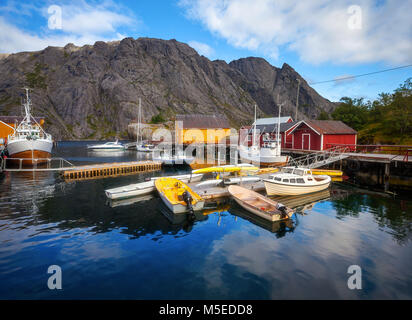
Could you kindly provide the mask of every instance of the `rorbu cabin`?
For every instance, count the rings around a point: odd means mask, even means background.
[[[225,143],[231,132],[230,126],[228,121],[225,116],[209,115],[201,115],[197,114],[195,115],[176,115],[176,119],[175,126],[177,142],[180,144],[216,144],[224,142]]]
[[[292,149],[318,151],[329,149],[335,146],[343,145],[347,145],[351,148],[354,148],[357,142],[357,132],[341,121],[323,120],[302,120],[292,127],[287,133],[289,144],[286,148],[290,148]]]
[[[280,132],[282,144],[282,149],[288,142],[286,133],[290,129],[296,124],[290,116],[283,116],[285,117],[261,118],[256,120],[256,131],[260,138],[260,145],[262,146],[267,142],[276,140],[276,136],[279,122],[280,122]],[[240,128],[243,129],[248,129],[248,146],[252,145],[252,138],[253,134],[254,122],[252,126]],[[291,137],[290,140],[291,143]]]

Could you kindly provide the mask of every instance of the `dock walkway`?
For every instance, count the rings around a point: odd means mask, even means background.
[[[153,161],[135,161],[133,162],[129,162],[107,163],[90,165],[80,166],[76,166],[65,170],[61,172],[61,176],[68,180],[77,180],[94,179],[129,174],[134,174],[138,173],[156,171],[162,169],[162,163]]]

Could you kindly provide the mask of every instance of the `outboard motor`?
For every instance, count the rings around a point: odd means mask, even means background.
[[[286,218],[288,216],[287,211],[287,207],[280,203],[277,203],[276,208],[277,206],[277,209],[282,213],[280,214],[282,219]]]
[[[187,204],[187,208],[190,214],[193,215],[194,215],[194,209],[193,211],[192,201],[193,199],[190,193],[186,190],[185,191],[182,195],[183,201]]]

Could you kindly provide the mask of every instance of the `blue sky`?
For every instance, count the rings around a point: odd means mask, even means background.
[[[98,40],[108,41],[121,39],[125,37],[150,37],[176,40],[187,43],[211,60],[221,59],[227,62],[243,57],[256,56],[264,58],[277,67],[281,67],[284,62],[288,63],[310,83],[366,73],[400,66],[412,64],[412,20],[410,16],[412,0],[397,1],[393,0],[382,1],[358,0],[353,2],[341,0],[316,0],[308,1],[286,0],[175,0],[100,1],[90,0],[66,1],[58,0],[26,1],[0,0],[0,53],[9,53],[39,50],[48,46],[62,46],[71,41],[77,45],[92,44]],[[412,67],[349,80],[313,85],[320,94],[333,101],[338,101],[342,96],[359,97],[375,99],[380,92],[390,92],[412,75]],[[60,16],[55,7],[61,12],[61,20],[50,20]]]

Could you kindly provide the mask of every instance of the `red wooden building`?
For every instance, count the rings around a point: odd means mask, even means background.
[[[336,145],[345,144],[356,145],[357,141],[357,132],[342,122],[341,121],[321,120],[302,120],[286,131],[286,139],[284,136],[281,142],[285,141],[285,147],[287,148],[318,151],[328,149]]]

